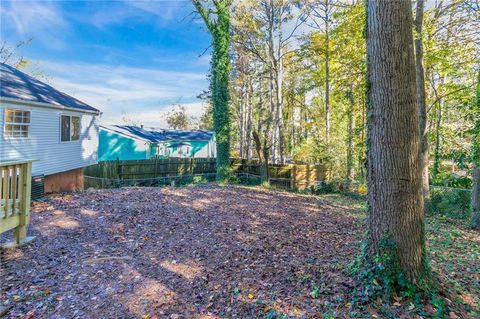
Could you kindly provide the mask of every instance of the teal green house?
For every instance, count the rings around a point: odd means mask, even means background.
[[[130,160],[149,159],[157,156],[160,158],[212,158],[216,156],[216,146],[213,132],[202,130],[149,130],[141,127],[122,125],[101,125],[99,128],[99,138],[98,161],[121,160]]]

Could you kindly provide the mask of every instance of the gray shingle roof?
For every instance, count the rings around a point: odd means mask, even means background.
[[[134,126],[120,125],[105,125],[101,127],[107,130],[121,134],[127,136],[144,140],[155,143],[155,142],[172,141],[206,141],[210,140],[213,136],[213,132],[204,130],[148,130],[138,127]]]
[[[87,111],[99,112],[99,110],[77,99],[57,90],[51,86],[36,79],[6,64],[0,63],[0,97],[5,98],[9,98],[29,102],[44,103]]]

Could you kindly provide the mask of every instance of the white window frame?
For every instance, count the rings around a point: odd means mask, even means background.
[[[6,108],[4,114],[4,126],[3,135],[5,139],[26,139],[30,138],[31,116],[32,114],[30,110],[17,109],[13,108]],[[24,122],[8,122],[8,118],[7,113],[9,113],[10,112],[23,112],[28,113],[28,117],[29,121],[28,123]],[[26,126],[27,130],[27,136],[17,136],[7,135],[7,125],[9,125]]]
[[[60,130],[59,135],[60,143],[67,143],[76,142],[80,141],[81,137],[81,116],[77,115],[65,114],[60,114],[59,123]],[[69,134],[69,139],[67,140],[62,140],[62,129],[63,131],[62,125],[62,121],[63,117],[68,117],[69,119],[69,127],[70,131]],[[72,139],[74,131],[73,120],[73,118],[78,118],[79,127],[78,128],[79,132],[78,133],[78,138],[73,140]]]

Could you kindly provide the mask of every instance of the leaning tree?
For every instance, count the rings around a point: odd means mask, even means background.
[[[217,179],[222,181],[228,178],[229,166],[230,144],[230,125],[229,102],[229,91],[228,87],[229,83],[230,62],[229,58],[230,36],[230,0],[211,0],[213,1],[192,0],[194,5],[212,36],[213,46],[211,69],[211,77],[212,105],[217,154]]]
[[[368,199],[369,208],[368,229],[368,251],[367,255],[370,259],[387,254],[392,254],[391,261],[396,262],[386,267],[398,267],[399,271],[411,282],[416,283],[423,276],[425,268],[424,258],[424,219],[421,170],[419,157],[420,145],[419,120],[416,96],[416,79],[411,4],[410,0],[387,1],[381,0],[367,0],[367,18],[366,35],[367,39],[368,115]]]

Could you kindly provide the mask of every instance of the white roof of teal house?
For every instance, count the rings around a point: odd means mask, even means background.
[[[56,89],[49,85],[30,76],[7,64],[0,63],[0,99],[17,103],[21,102],[33,105],[44,106],[50,106],[75,110],[91,113],[100,113],[99,110],[75,98]]]
[[[157,129],[145,129],[137,126],[119,125],[102,125],[99,127],[128,137],[154,143],[172,141],[207,141],[211,140],[214,134],[212,131],[202,130],[179,130]]]

